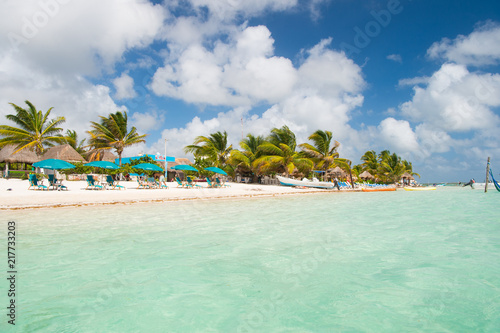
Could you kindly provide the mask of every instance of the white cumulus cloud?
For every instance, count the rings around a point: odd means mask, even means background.
[[[432,75],[426,87],[415,86],[413,99],[401,105],[402,114],[415,122],[424,122],[447,131],[468,131],[494,127],[499,125],[499,118],[490,108],[500,106],[500,75],[496,74],[470,73],[465,66],[447,63]]]
[[[500,59],[500,25],[489,22],[478,26],[469,36],[460,35],[453,40],[445,38],[439,42],[435,42],[429,49],[427,53],[430,58],[437,59],[443,59],[466,65],[473,65],[477,66],[486,65],[498,64]]]
[[[392,150],[396,151],[400,154],[410,153],[413,152],[418,151],[419,147],[416,134],[413,131],[408,121],[402,120],[397,120],[391,117],[385,119],[379,124],[378,129],[380,133],[380,139]]]
[[[131,77],[126,73],[122,73],[122,75],[121,76],[116,78],[112,81],[115,87],[116,91],[115,97],[120,100],[122,99],[126,99],[133,98],[137,96],[137,94],[134,89],[134,81],[132,77]]]
[[[109,68],[130,48],[146,46],[151,43],[161,27],[165,15],[162,7],[145,1],[135,0],[120,1],[112,0],[103,2],[98,0],[78,1],[46,0],[48,1],[27,0],[22,2],[16,1],[2,2],[0,14],[0,52],[10,50],[26,62],[49,72],[75,72],[95,75],[103,68]]]
[[[236,80],[231,85],[232,89],[241,93],[245,91],[246,100],[264,101],[271,102],[271,90],[276,96],[276,101],[263,114],[251,114],[250,107],[241,99],[238,106],[227,112],[221,112],[216,117],[203,121],[196,117],[184,127],[163,131],[163,137],[154,146],[157,150],[165,137],[169,140],[168,144],[175,154],[185,156],[182,147],[192,143],[196,135],[208,135],[216,131],[227,131],[231,143],[236,147],[241,138],[242,132],[244,137],[248,132],[257,135],[267,135],[272,128],[286,125],[296,133],[298,142],[305,142],[310,134],[319,129],[332,131],[336,140],[343,141],[347,152],[350,142],[358,143],[358,138],[349,124],[350,112],[363,104],[363,97],[360,93],[365,86],[360,67],[342,53],[328,49],[329,40],[325,40],[306,52],[307,57],[297,69],[293,68],[288,59],[282,59],[290,64],[288,70],[271,72],[275,77],[263,78],[264,86],[270,90],[266,92],[260,88],[237,89]],[[251,60],[274,61],[269,45],[244,60],[246,53],[239,53],[237,47],[230,48],[230,52],[225,52],[234,56],[226,67],[243,62],[251,63]],[[265,82],[272,82],[282,80],[294,82],[281,91],[276,87],[266,86]],[[249,32],[262,36],[265,42],[270,37],[263,28],[257,27]],[[241,81],[241,86],[245,83],[260,85],[251,79],[252,71],[246,68],[246,81]],[[193,102],[192,96],[186,100]],[[178,88],[172,84],[172,90]],[[193,89],[190,94],[197,94]],[[240,127],[243,119],[243,129]],[[240,71],[245,71],[241,66]]]
[[[151,89],[158,95],[173,97],[190,103],[233,106],[246,105],[262,101],[275,102],[289,94],[297,80],[297,73],[289,59],[273,56],[273,40],[268,29],[262,25],[255,27],[247,27],[233,36],[233,41],[228,43],[218,42],[214,49],[210,50],[200,44],[192,44],[180,53],[179,57],[171,60],[167,57],[165,66],[156,71],[151,84]]]

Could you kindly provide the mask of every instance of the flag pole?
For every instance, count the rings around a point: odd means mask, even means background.
[[[167,174],[167,139],[165,139],[165,181],[168,181]]]

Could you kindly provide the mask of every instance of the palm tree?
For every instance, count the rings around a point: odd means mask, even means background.
[[[377,153],[373,150],[369,151],[368,151],[361,157],[363,170],[370,172],[374,177],[377,173],[379,168],[379,161],[377,155]]]
[[[91,126],[92,130],[86,132],[91,136],[90,141],[90,145],[96,149],[115,149],[115,150],[119,157],[119,165],[121,166],[122,155],[124,148],[140,143],[144,143],[146,135],[139,135],[135,127],[132,127],[129,132],[127,126],[128,121],[127,112],[118,111],[118,112],[109,114],[109,117],[100,116],[100,123],[95,122],[91,122]]]
[[[193,145],[189,145],[184,148],[185,153],[191,152],[197,157],[201,157],[205,158],[212,163],[214,167],[224,168],[228,159],[230,153],[232,149],[232,145],[228,146],[227,133],[218,131],[218,132],[210,134],[211,135],[207,137],[203,136],[199,136],[195,138]]]
[[[262,171],[277,170],[281,172],[285,172],[286,177],[287,176],[292,173],[296,168],[304,171],[313,168],[313,162],[302,153],[296,151],[296,142],[295,135],[286,125],[281,128],[274,128],[267,140],[259,146],[259,150],[263,155],[254,161],[253,165]]]
[[[391,156],[391,154],[389,150],[382,150],[378,156],[378,159],[380,164],[384,161],[390,158]]]
[[[240,147],[244,150],[242,151],[235,149],[231,150],[230,156],[228,162],[235,167],[247,172],[252,172],[254,179],[258,173],[259,175],[259,168],[254,166],[253,164],[256,159],[260,157],[261,152],[258,148],[265,141],[263,136],[255,136],[251,134],[248,134],[247,137],[240,142]]]
[[[78,138],[76,131],[72,130],[68,130],[67,129],[66,134],[65,142],[71,146],[73,148],[81,155],[85,153],[84,144],[86,140],[85,138],[79,141]]]
[[[352,172],[356,177],[360,177],[358,176],[363,172],[362,165],[356,165],[352,167]]]
[[[387,182],[394,182],[398,181],[401,177],[401,175],[405,172],[405,168],[402,162],[400,157],[395,153],[392,154],[388,151],[384,151],[380,154],[384,153],[383,158],[380,164],[380,170],[382,174]]]
[[[402,163],[405,169],[405,173],[406,172],[413,176],[418,176],[420,179],[420,175],[417,173],[413,172],[413,170],[412,163],[405,160],[403,160]]]
[[[6,145],[11,144],[16,146],[17,152],[25,148],[36,152],[39,156],[44,152],[46,147],[51,147],[64,141],[64,137],[59,133],[64,130],[58,126],[65,122],[65,117],[59,117],[49,120],[50,113],[52,108],[48,109],[47,112],[37,111],[34,105],[26,99],[25,103],[28,105],[28,109],[24,109],[10,102],[16,111],[16,115],[12,114],[6,115],[6,118],[20,127],[14,127],[6,125],[0,125],[0,135],[4,137],[0,141],[0,148]]]
[[[339,141],[334,141],[332,146],[332,132],[328,131],[318,130],[308,137],[308,139],[313,141],[314,145],[308,143],[304,143],[299,145],[307,156],[311,157],[315,163],[317,168],[321,170],[326,170],[335,165],[335,161],[339,156],[337,149],[340,145]]]

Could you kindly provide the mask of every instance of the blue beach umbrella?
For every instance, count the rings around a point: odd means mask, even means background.
[[[198,170],[192,166],[190,165],[177,165],[172,167],[173,170],[180,170],[193,171],[198,172]]]
[[[57,159],[46,159],[41,161],[40,161],[33,164],[34,167],[45,169],[59,170],[64,169],[71,169],[76,167],[72,164],[63,160]]]
[[[209,167],[204,169],[215,173],[216,173],[224,175],[227,175],[227,173],[223,170],[217,167]]]
[[[86,163],[85,166],[101,168],[108,169],[119,169],[119,167],[115,164],[111,162],[107,161],[92,161],[94,162]]]
[[[163,172],[163,169],[160,167],[151,163],[142,163],[131,167],[133,168],[143,170],[156,171]]]

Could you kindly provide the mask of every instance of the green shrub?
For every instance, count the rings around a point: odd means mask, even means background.
[[[25,172],[21,171],[17,171],[13,170],[15,171],[9,171],[9,178],[13,178],[22,179],[23,176],[26,177],[25,174]]]

